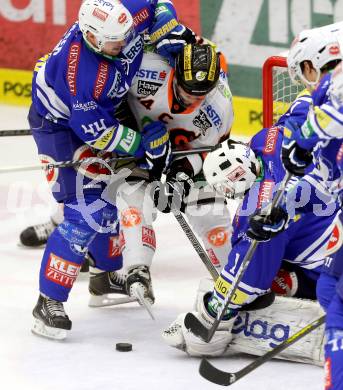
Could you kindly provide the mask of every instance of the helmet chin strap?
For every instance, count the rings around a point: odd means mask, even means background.
[[[185,103],[181,96],[180,95],[177,90],[177,83],[175,77],[172,84],[173,89],[173,93],[176,100],[177,100],[178,104],[184,108],[186,108],[188,107]]]
[[[313,88],[317,85],[320,80],[321,72],[320,70],[315,69],[317,73],[317,75],[315,81],[309,81],[308,78],[307,80],[303,74],[302,73],[300,77],[303,83],[305,83],[305,85],[308,85]]]

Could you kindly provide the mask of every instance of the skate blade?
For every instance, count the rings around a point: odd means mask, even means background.
[[[55,340],[63,340],[66,338],[67,334],[67,330],[58,328],[51,327],[46,325],[39,319],[35,318],[33,326],[31,330],[33,334],[42,337]]]
[[[138,284],[140,283],[135,283],[131,286],[130,291],[131,295],[136,297],[138,301],[147,311],[152,319],[153,320],[155,320],[155,318],[152,311],[152,307],[150,303],[144,298],[144,288],[143,288]]]
[[[137,298],[128,296],[118,297],[113,298],[106,295],[99,296],[91,295],[88,304],[89,307],[101,307],[112,306],[133,302],[137,302]]]

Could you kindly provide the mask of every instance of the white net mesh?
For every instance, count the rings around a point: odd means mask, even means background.
[[[304,90],[304,86],[297,84],[293,84],[288,74],[287,67],[285,66],[275,66],[272,68],[273,100],[273,123],[275,123],[287,110],[290,104],[294,101],[298,94]]]

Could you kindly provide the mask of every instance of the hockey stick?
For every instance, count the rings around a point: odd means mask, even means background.
[[[216,384],[224,386],[229,386],[256,369],[257,368],[270,360],[275,356],[314,330],[323,324],[326,316],[324,315],[301,329],[293,335],[270,351],[259,357],[239,371],[233,373],[222,371],[212,365],[208,360],[203,358],[200,365],[199,370],[200,375],[209,381]]]
[[[43,164],[31,165],[20,166],[16,166],[0,168],[0,173],[9,173],[29,171],[36,170],[49,170],[53,169],[71,167],[79,165],[83,163],[99,163],[100,157],[90,157],[85,159],[77,160],[62,161],[60,162]],[[173,156],[184,156],[212,151],[214,147],[203,147],[187,150],[173,150],[172,153]],[[136,159],[135,157],[129,156],[125,156],[121,157],[116,157],[108,159],[103,160],[104,162],[109,163],[116,161],[120,161],[129,162]]]
[[[184,320],[185,327],[196,336],[207,342],[211,340],[230,304],[232,299],[235,295],[239,285],[259,243],[260,241],[252,240],[248,250],[242,262],[229,291],[224,300],[224,305],[220,311],[218,311],[217,316],[210,328],[207,328],[193,313],[187,313]],[[292,175],[288,171],[278,191],[271,204],[270,209],[271,210],[278,205],[282,198],[285,187]]]
[[[203,248],[197,237],[195,235],[188,223],[180,211],[174,209],[172,211],[178,223],[186,235],[195,250],[211,275],[212,279],[216,281],[219,275],[218,271],[214,266],[209,257],[207,253]]]
[[[18,130],[0,130],[0,137],[7,136],[21,136],[32,135],[32,131],[29,129],[22,129]]]
[[[213,280],[216,281],[219,275],[217,269],[215,268],[208,255],[197,238],[186,220],[180,211],[174,210],[173,209],[173,213],[177,221],[186,235],[193,247],[197,253],[210,274]],[[258,297],[252,302],[244,306],[244,311],[250,311],[263,309],[269,306],[275,301],[275,295],[272,291],[268,293]]]

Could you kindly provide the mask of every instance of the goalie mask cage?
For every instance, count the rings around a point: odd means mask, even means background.
[[[267,59],[263,66],[262,73],[263,95],[262,93],[263,105],[263,127],[269,127],[279,119],[281,115],[286,112],[291,102],[293,102],[297,96],[305,87],[300,84],[293,84],[288,74],[286,57],[282,56],[272,56]]]

